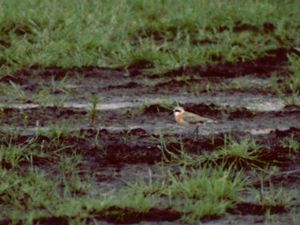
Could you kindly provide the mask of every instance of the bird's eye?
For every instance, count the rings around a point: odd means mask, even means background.
[[[180,112],[180,110],[176,109],[178,110],[174,110],[174,112]]]

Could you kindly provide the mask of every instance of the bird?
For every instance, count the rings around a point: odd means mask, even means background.
[[[215,121],[211,119],[204,117],[200,117],[202,116],[189,112],[185,111],[183,107],[178,106],[173,109],[175,120],[179,125],[187,126],[190,125],[199,125],[205,123],[214,123]]]

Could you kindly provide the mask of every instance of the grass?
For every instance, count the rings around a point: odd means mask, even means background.
[[[72,200],[80,197],[90,192],[90,185],[93,179],[89,176],[80,174],[80,155],[67,155],[63,152],[60,152],[60,157],[56,158],[57,151],[43,153],[39,146],[33,143],[23,146],[11,144],[7,146],[1,146],[0,151],[1,155],[0,160],[0,176],[2,181],[0,187],[1,211],[0,218],[8,218],[13,222],[22,221],[31,224],[34,219],[58,215],[62,212],[62,207],[64,207],[64,216],[68,215],[72,205],[66,203],[73,204]],[[43,159],[42,163],[36,163],[38,158]]]
[[[16,100],[19,102],[23,102],[28,100],[29,98],[25,92],[20,85],[16,84],[12,82],[8,83],[10,84],[2,84],[1,82],[0,87],[1,88],[0,91],[1,95],[6,97],[10,100]]]
[[[212,154],[212,156],[213,160],[217,161],[221,161],[227,165],[233,166],[239,168],[252,168],[264,163],[260,160],[260,152],[261,146],[260,146],[254,142],[256,141],[246,138],[245,138],[239,141],[236,141],[229,137],[230,138],[226,137],[225,140],[224,146],[223,146],[218,150]]]
[[[63,96],[58,98],[57,96],[53,95],[49,89],[50,88],[45,87],[36,92],[32,97],[33,102],[40,104],[41,106],[45,106],[45,107],[50,105],[57,106],[63,106],[65,101],[65,96]]]
[[[235,89],[240,90],[254,88],[265,88],[267,84],[268,83],[264,80],[256,79],[258,80],[256,80],[252,78],[246,77],[242,77],[240,78],[236,78],[232,80],[231,80],[223,85],[225,90],[227,89],[230,90]]]
[[[252,191],[255,197],[255,201],[264,208],[269,208],[279,207],[285,210],[286,210],[290,209],[293,205],[293,201],[296,197],[298,195],[297,190],[286,190],[285,188],[281,187],[277,187],[275,188],[273,184],[270,181],[267,188],[266,186],[265,188],[264,181],[261,181],[261,185],[260,189],[252,189]]]
[[[9,218],[13,221],[21,220],[26,221],[35,219],[51,215],[54,216],[67,216],[74,215],[73,213],[81,209],[76,207],[72,198],[76,199],[74,193],[79,193],[68,191],[75,189],[66,182],[60,182],[59,180],[50,178],[43,172],[36,170],[34,170],[24,174],[11,171],[1,171],[1,178],[5,179],[5,183],[1,183],[1,197],[2,207],[1,218]],[[63,190],[62,194],[59,192],[61,186]],[[69,180],[74,184],[74,179]],[[27,215],[23,213],[27,211]],[[84,210],[80,213],[84,214]]]
[[[204,152],[200,155],[188,153],[184,148],[184,144],[181,139],[177,143],[180,147],[175,150],[170,150],[168,147],[170,141],[166,141],[161,135],[160,138],[160,148],[163,153],[165,161],[171,163],[176,163],[182,165],[195,167],[200,166],[204,164],[219,165],[224,165],[228,167],[232,167],[238,169],[253,169],[267,164],[261,158],[262,154],[261,153],[262,146],[258,145],[255,141],[250,139],[246,137],[239,140],[235,140],[229,136],[225,136],[224,140],[224,144],[220,147],[216,148],[213,152]],[[212,145],[214,140],[212,138]]]
[[[247,167],[257,161],[256,152],[260,147],[250,139],[243,139],[237,142],[227,138],[223,146],[216,151],[217,155],[223,160],[217,164],[207,160],[214,155],[196,155],[184,151],[183,142],[181,146],[182,152],[174,153],[167,163],[161,163],[164,176],[159,179],[155,178],[150,170],[149,179],[144,181],[130,182],[116,191],[110,191],[104,196],[94,190],[97,185],[96,178],[93,174],[95,169],[93,165],[86,164],[85,154],[74,150],[74,146],[63,146],[56,144],[63,136],[52,135],[51,147],[45,148],[36,143],[37,139],[32,139],[27,145],[18,145],[10,144],[1,146],[0,151],[1,160],[0,175],[2,181],[0,187],[0,216],[14,222],[32,223],[42,218],[57,217],[63,218],[68,221],[79,220],[88,221],[99,218],[109,218],[115,221],[124,222],[129,218],[133,218],[142,213],[148,213],[151,209],[168,210],[181,213],[181,220],[187,222],[195,222],[207,218],[213,218],[225,216],[230,208],[234,208],[236,204],[243,200],[250,186],[250,178],[241,170],[237,170],[236,165]],[[293,193],[285,193],[283,189],[270,185],[266,187],[262,186],[258,189],[252,189],[252,194],[260,205],[267,208],[280,206],[288,210],[293,207]],[[227,157],[234,157],[236,161],[230,160],[230,166],[226,165]],[[161,137],[161,145],[166,148],[166,144]]]
[[[235,202],[239,201],[240,195],[247,183],[247,178],[240,174],[234,174],[229,170],[225,170],[222,168],[217,169],[205,168],[205,167],[193,172],[189,176],[187,172],[181,172],[181,176],[178,178],[171,176],[171,184],[169,188],[167,188],[166,193],[169,197],[176,198],[183,196],[184,201],[183,206],[184,210],[188,217],[186,217],[196,221],[204,217],[215,216],[221,216],[226,213],[226,209],[233,206]]]
[[[0,91],[1,95],[6,97],[10,102],[14,102],[25,103],[29,101],[32,101],[41,105],[42,106],[48,106],[50,105],[61,106],[63,105],[65,100],[65,96],[60,96],[59,98],[52,93],[54,93],[59,91],[65,93],[63,94],[68,94],[68,92],[61,87],[62,88],[51,86],[53,87],[49,87],[45,86],[34,93],[32,95],[24,90],[23,90],[22,86],[12,82],[8,83],[10,84],[5,84],[1,83],[0,86],[1,90]],[[60,84],[61,86],[64,84]]]
[[[97,108],[97,105],[101,103],[103,100],[103,98],[100,98],[96,96],[91,96],[90,98],[90,102],[91,108],[89,114],[90,120],[90,124],[94,125],[95,124],[98,117],[99,111]]]
[[[127,66],[139,60],[148,60],[154,64],[153,72],[164,71],[178,66],[213,63],[217,59],[229,61],[243,60],[263,55],[266,50],[284,46],[299,46],[299,41],[297,27],[300,21],[300,17],[297,10],[297,1],[259,1],[247,0],[246,2],[222,3],[216,0],[212,1],[204,0],[190,0],[186,2],[176,1],[176,3],[170,0],[153,2],[145,1],[107,1],[97,2],[58,1],[44,2],[33,0],[22,2],[17,1],[1,0],[0,34],[4,44],[0,46],[2,50],[0,56],[2,62],[1,73],[5,74],[16,69],[33,65],[66,67],[90,65],[99,66]],[[248,24],[256,29],[237,32],[235,28],[240,24]],[[266,31],[266,24],[272,24],[273,29]],[[207,44],[197,44],[204,40],[209,40]]]
[[[182,213],[182,220],[195,221],[207,216],[220,216],[226,214],[226,209],[233,206],[238,200],[248,181],[242,173],[237,173],[232,170],[221,167],[214,168],[204,166],[195,170],[187,170],[182,166],[178,175],[170,171],[162,181],[154,180],[147,183],[132,183],[117,192],[112,192],[106,197],[96,194],[92,194],[96,181],[91,170],[82,165],[84,156],[77,152],[69,152],[73,147],[69,145],[69,150],[60,148],[55,145],[51,145],[51,152],[32,141],[27,145],[11,145],[0,147],[1,159],[0,173],[2,182],[0,186],[1,212],[1,218],[8,218],[14,222],[22,221],[30,224],[41,218],[52,216],[65,218],[69,220],[76,218],[84,218],[89,219],[101,214],[122,221],[125,210],[130,210],[133,216],[142,213],[147,213],[151,208],[164,209],[171,209]],[[36,161],[37,157],[46,159],[41,163]],[[53,140],[57,142],[57,135],[53,135]],[[10,163],[10,167],[4,166]]]
[[[68,135],[70,132],[70,125],[69,127],[67,123],[56,123],[58,124],[53,124],[49,126],[49,130],[45,132],[43,132],[41,133],[49,137],[54,140],[58,140],[64,136],[68,136]]]
[[[286,77],[282,77],[275,74],[270,78],[270,82],[271,90],[278,95],[285,99],[285,100],[287,104],[292,104],[299,105],[299,101],[300,81],[300,66],[299,57],[294,54],[290,54],[292,55],[288,55],[288,64],[287,66],[289,73]]]
[[[297,139],[292,136],[291,137],[287,137],[282,140],[281,143],[282,147],[286,148],[290,150],[290,153],[296,154],[299,153],[300,149],[300,143]]]
[[[199,219],[210,217],[218,217],[226,214],[226,210],[240,200],[241,194],[248,182],[246,177],[241,173],[234,173],[233,171],[220,167],[216,168],[204,166],[198,169],[190,171],[182,168],[179,173],[175,175],[170,172],[167,177],[161,182],[140,183],[131,186],[131,189],[141,191],[146,195],[153,195],[162,203],[157,204],[166,207],[170,207],[184,214],[182,218],[185,221],[199,221]],[[164,198],[158,198],[157,196],[160,196]]]
[[[12,145],[4,146],[6,145],[1,145],[0,148],[0,158],[1,166],[4,167],[14,168],[18,167],[24,162],[28,162],[32,161],[33,152],[27,147],[29,146],[22,146]],[[41,152],[39,155],[43,155]]]
[[[294,94],[299,95],[300,87],[300,66],[299,57],[295,55],[289,55],[288,60],[289,58],[289,68],[291,75],[290,74],[290,79],[286,80],[286,81],[285,85],[287,90],[289,90]]]
[[[42,106],[47,106],[51,105],[56,106],[63,106],[66,96],[70,96],[70,95],[74,94],[74,90],[72,88],[68,88],[67,85],[68,80],[67,76],[61,80],[57,81],[52,77],[49,85],[45,85],[37,90],[31,97],[32,101],[37,103],[41,105]],[[64,94],[64,96],[59,96],[58,98],[57,94]]]
[[[130,66],[144,62],[149,66],[141,71],[147,75],[164,72],[179,67],[241,61],[252,59],[265,55],[269,49],[296,47],[300,45],[299,31],[300,17],[297,1],[285,0],[238,1],[222,2],[218,0],[189,0],[185,1],[161,0],[156,1],[136,0],[89,1],[63,0],[44,1],[34,0],[21,1],[13,0],[0,0],[0,76],[12,74],[17,70],[28,68],[60,67],[65,68],[86,66],[121,67],[130,72]],[[225,138],[223,145],[210,152],[204,150],[193,154],[186,150],[184,140],[172,137],[177,148],[175,152],[161,135],[158,145],[164,155],[163,162],[160,162],[163,177],[150,176],[148,181],[131,182],[118,186],[108,186],[118,182],[118,171],[111,175],[104,175],[109,190],[105,191],[99,188],[105,182],[99,170],[106,172],[111,171],[101,164],[108,144],[98,128],[94,138],[92,128],[86,136],[81,133],[73,132],[70,125],[59,121],[50,126],[45,132],[37,121],[37,137],[24,144],[22,137],[18,137],[15,129],[11,129],[11,139],[1,133],[0,142],[0,219],[15,223],[33,224],[42,223],[41,218],[61,218],[71,223],[97,223],[101,215],[119,222],[126,222],[126,212],[134,218],[153,209],[179,212],[183,222],[198,222],[204,219],[224,216],[242,200],[250,186],[250,174],[253,169],[256,176],[263,171],[255,169],[267,163],[261,161],[260,154],[263,148],[250,138],[245,138],[237,141],[232,138]],[[33,94],[29,92],[31,86],[14,83],[0,84],[0,93],[4,100],[21,103],[32,101],[44,106],[53,105],[61,106],[65,100],[62,96],[77,94],[74,86],[68,86],[68,76],[59,81],[53,79]],[[267,83],[276,94],[283,96],[289,94],[290,102],[296,102],[300,91],[299,58],[295,55],[288,55],[288,66],[289,74],[283,78],[276,74]],[[277,206],[290,210],[293,206],[294,194],[271,184],[267,188],[263,184],[252,192],[256,203],[268,209]],[[199,96],[203,92],[211,94],[218,89],[241,89],[257,87],[257,83],[251,83],[246,79],[236,79],[220,87],[214,81],[203,85],[184,75],[174,81],[188,83],[187,91]],[[124,112],[131,118],[142,113],[160,113],[169,111],[174,104],[170,100],[154,105],[146,102],[136,112],[132,110]],[[98,105],[102,100],[94,96],[90,100],[90,112],[87,116],[90,124],[96,124],[99,116]],[[296,137],[292,136],[282,140],[281,145],[295,156],[299,153],[299,142]],[[144,84],[154,88],[153,81],[150,76],[144,76]],[[80,87],[82,76],[77,72],[69,75],[77,76],[76,87]],[[119,136],[128,147],[128,132]],[[22,117],[26,126],[30,119],[30,114],[23,113]],[[233,108],[216,110],[230,114]],[[86,151],[90,150],[89,141],[92,142],[92,154]],[[78,150],[79,141],[84,141],[81,146]],[[156,135],[152,140],[157,143]],[[115,171],[125,169],[117,167]]]

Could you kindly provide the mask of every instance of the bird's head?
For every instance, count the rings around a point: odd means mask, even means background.
[[[176,107],[173,109],[173,112],[175,117],[180,115],[184,113],[184,111],[185,111],[183,107],[178,107],[180,106]]]

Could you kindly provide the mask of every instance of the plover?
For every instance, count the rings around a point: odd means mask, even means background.
[[[176,122],[180,125],[185,125],[183,126],[192,125],[199,125],[205,123],[211,123],[216,122],[213,120],[208,118],[202,117],[196,114],[189,112],[185,111],[183,107],[175,107],[174,110],[173,110]]]

